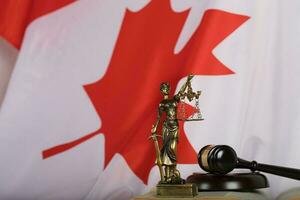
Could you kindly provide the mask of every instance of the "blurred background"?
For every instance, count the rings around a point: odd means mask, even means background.
[[[151,126],[156,120],[158,103],[162,99],[159,89],[159,82],[170,81],[173,94],[177,93],[189,73],[195,74],[191,85],[195,91],[202,90],[199,102],[204,121],[182,123],[178,147],[178,167],[184,178],[195,172],[201,172],[196,159],[197,152],[206,144],[226,144],[232,146],[241,158],[276,165],[299,168],[300,92],[300,37],[300,2],[296,0],[254,0],[250,1],[226,0],[77,0],[0,0],[0,184],[0,199],[128,199],[148,191],[159,181],[159,172],[154,163],[155,156],[153,143],[147,139],[151,132]],[[268,175],[271,187],[264,191],[274,198],[284,191],[299,186],[299,181]]]

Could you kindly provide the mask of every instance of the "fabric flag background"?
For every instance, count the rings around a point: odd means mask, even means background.
[[[154,155],[153,144],[147,138],[156,115],[156,106],[160,99],[159,82],[170,80],[174,90],[179,88],[188,72],[196,74],[192,83],[195,90],[202,90],[200,105],[205,121],[185,123],[180,135],[179,168],[184,178],[200,170],[193,157],[200,148],[208,144],[228,144],[235,148],[240,157],[265,163],[300,168],[299,156],[300,104],[300,69],[299,65],[300,45],[300,27],[299,2],[295,0],[284,1],[192,0],[151,0],[102,0],[58,1],[2,1],[0,3],[0,35],[3,39],[0,44],[0,101],[0,155],[1,159],[0,172],[0,199],[127,199],[147,191],[156,184],[159,178],[158,169],[153,167]],[[297,181],[269,175],[271,189],[265,190],[274,196],[287,189],[299,186]]]

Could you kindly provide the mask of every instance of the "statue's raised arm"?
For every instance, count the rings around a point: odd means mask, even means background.
[[[178,102],[181,98],[185,98],[183,97],[188,96],[190,95],[186,92],[185,93],[186,89],[187,89],[192,92],[191,83],[191,81],[194,76],[195,75],[190,74],[190,76],[189,74],[185,83],[184,83],[179,91],[174,97],[174,100],[175,98]]]

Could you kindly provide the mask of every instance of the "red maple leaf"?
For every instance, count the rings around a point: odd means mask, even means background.
[[[44,159],[66,150],[102,132],[105,136],[105,167],[117,152],[122,155],[134,173],[146,183],[150,170],[153,165],[155,158],[153,143],[147,139],[150,134],[151,126],[155,122],[157,114],[157,107],[162,98],[159,89],[160,83],[167,80],[173,87],[170,93],[174,94],[175,87],[179,80],[189,74],[202,75],[223,75],[234,73],[212,55],[212,50],[225,38],[246,21],[249,17],[216,10],[206,10],[201,23],[190,40],[180,53],[174,55],[173,51],[189,11],[178,13],[173,12],[168,1],[153,0],[147,6],[140,11],[135,13],[127,10],[124,19],[111,60],[104,77],[96,82],[84,87],[102,121],[102,127],[98,130],[75,141],[48,149],[43,152]],[[189,142],[183,130],[181,122],[180,142],[178,147],[179,163],[191,164],[196,162],[196,153]]]

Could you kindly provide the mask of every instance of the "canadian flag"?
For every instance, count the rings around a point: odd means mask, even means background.
[[[0,159],[0,199],[128,199],[148,191],[159,181],[159,171],[154,165],[155,157],[153,143],[147,139],[151,133],[151,125],[155,122],[158,104],[161,99],[159,88],[161,82],[170,81],[173,95],[182,84],[188,74],[195,74],[192,85],[195,90],[202,90],[200,105],[205,121],[181,123],[178,166],[184,178],[193,173],[201,171],[196,161],[196,153],[206,144],[227,144],[235,148],[240,157],[250,160],[296,168],[300,166],[299,152],[300,110],[300,72],[299,61],[300,45],[299,2],[295,0],[288,1],[188,0],[82,0],[8,1],[0,2],[0,59]],[[300,184],[295,181],[269,175],[271,189],[267,191],[275,195],[284,190]]]

